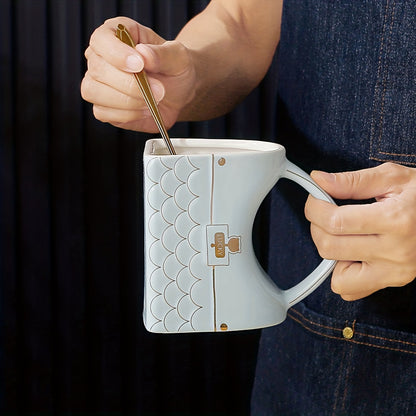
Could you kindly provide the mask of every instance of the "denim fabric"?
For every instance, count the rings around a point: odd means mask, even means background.
[[[281,39],[278,60],[278,82],[277,141],[286,146],[288,158],[307,171],[314,169],[341,171],[371,167],[386,161],[392,161],[416,168],[416,1],[372,0],[355,1],[287,0],[284,5]],[[346,302],[331,292],[329,278],[319,289],[289,311],[287,320],[281,325],[263,330],[252,402],[252,415],[416,415],[416,281],[402,288],[388,288],[360,301]],[[305,276],[320,260],[309,234],[309,225],[302,214],[306,193],[287,181],[280,181],[271,196],[270,214],[269,273],[281,287],[288,288]],[[350,327],[350,333],[342,333],[345,327]]]

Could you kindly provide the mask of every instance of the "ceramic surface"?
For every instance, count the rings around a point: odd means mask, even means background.
[[[163,333],[221,331],[251,329],[278,324],[284,320],[288,308],[302,299],[317,287],[329,274],[335,265],[333,261],[323,260],[316,270],[293,288],[283,291],[275,285],[260,266],[255,256],[252,244],[252,227],[256,213],[264,198],[281,176],[295,181],[316,197],[333,202],[311,179],[308,175],[287,160],[283,146],[269,142],[236,140],[172,139],[177,155],[167,155],[161,138],[147,141],[144,153],[145,251],[145,279],[144,322],[148,331]]]

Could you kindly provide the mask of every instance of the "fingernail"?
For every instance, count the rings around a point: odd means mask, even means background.
[[[140,72],[143,68],[143,64],[144,66],[142,59],[137,55],[131,55],[129,56],[128,56],[126,61],[127,69],[133,72]]]

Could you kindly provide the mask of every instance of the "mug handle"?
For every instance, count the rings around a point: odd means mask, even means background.
[[[323,259],[316,269],[300,282],[291,288],[283,291],[283,296],[285,299],[289,308],[299,302],[311,293],[325,280],[335,267],[336,261],[332,260]],[[301,186],[313,196],[319,199],[335,204],[332,198],[315,183],[310,176],[294,164],[287,160],[286,161],[286,167],[281,176],[295,182]]]

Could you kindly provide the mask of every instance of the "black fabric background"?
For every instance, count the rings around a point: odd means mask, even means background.
[[[258,331],[225,334],[155,335],[145,332],[141,319],[142,299],[142,180],[140,158],[147,135],[119,130],[94,120],[90,106],[80,98],[79,85],[85,71],[84,51],[92,31],[106,19],[118,15],[129,16],[154,29],[166,38],[173,38],[186,21],[206,5],[208,1],[166,0],[0,0],[1,60],[0,155],[1,180],[0,186],[1,374],[0,395],[2,415],[52,415],[247,414],[257,352]],[[235,137],[270,139],[274,134],[275,79],[269,76],[231,115],[208,122],[178,124],[171,131],[171,137]],[[257,221],[256,243],[263,263],[267,253],[264,214]]]

